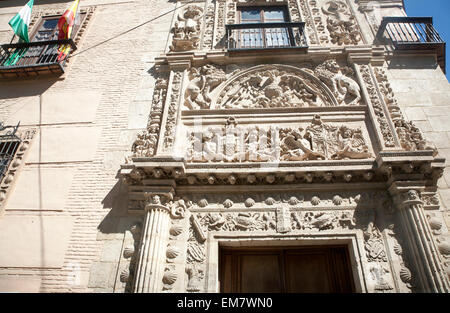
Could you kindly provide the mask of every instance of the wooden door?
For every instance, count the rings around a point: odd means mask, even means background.
[[[354,291],[353,282],[347,248],[343,246],[328,246],[330,247],[274,248],[255,248],[241,249],[225,248],[220,251],[220,278],[221,292],[266,293],[345,293]]]

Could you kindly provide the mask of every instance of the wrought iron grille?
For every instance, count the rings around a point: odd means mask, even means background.
[[[433,25],[433,21],[432,17],[384,17],[379,28],[377,35],[377,40],[387,40],[389,44],[392,44],[396,50],[435,50],[437,57],[437,61],[445,74],[446,70],[445,56],[446,52],[446,44],[441,37]]]
[[[64,70],[63,69],[69,53],[77,49],[72,39],[66,39],[64,40],[53,40],[24,43],[9,44],[1,45],[0,58],[0,77],[28,76],[51,73],[63,74]],[[57,50],[64,45],[70,45],[71,49],[67,56],[64,59],[58,60],[59,51]]]
[[[304,23],[284,22],[278,22],[276,23],[251,23],[226,25],[226,38],[228,50],[265,49],[282,48],[308,48],[304,30]]]
[[[20,123],[15,126],[4,126],[4,124],[0,122],[0,183],[1,183],[8,169],[10,164],[14,158],[14,157],[21,142],[21,140],[16,134],[18,128]]]

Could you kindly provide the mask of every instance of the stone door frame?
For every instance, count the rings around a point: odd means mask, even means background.
[[[218,231],[220,232],[210,231],[208,237],[206,244],[206,251],[208,263],[206,266],[206,287],[205,292],[210,293],[220,293],[219,268],[219,248],[225,246],[259,247],[280,246],[294,246],[299,247],[304,246],[337,245],[343,245],[347,246],[349,254],[349,258],[352,270],[352,275],[356,293],[364,293],[368,292],[366,281],[366,276],[363,270],[363,264],[365,257],[364,248],[363,244],[364,240],[362,235],[355,231],[335,234],[291,234],[269,234],[262,232],[242,233]]]

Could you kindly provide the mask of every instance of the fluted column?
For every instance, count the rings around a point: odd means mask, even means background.
[[[165,255],[169,235],[170,219],[170,209],[159,202],[159,198],[155,198],[152,204],[147,205],[145,209],[145,218],[138,260],[136,267],[135,278],[133,292],[138,293],[160,292],[162,287],[162,277],[164,273]]]
[[[431,236],[431,232],[423,211],[423,203],[420,198],[418,192],[413,189],[399,195],[400,205],[400,216],[403,225],[405,238],[408,242],[410,247],[410,254],[416,266],[416,274],[419,276],[423,292],[450,292],[449,283],[444,270],[440,261],[439,254]]]

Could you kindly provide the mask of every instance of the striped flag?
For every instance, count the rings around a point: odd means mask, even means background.
[[[30,22],[32,8],[33,6],[34,0],[30,0],[19,12],[19,13],[12,18],[9,22],[9,24],[12,28],[13,29],[15,34],[25,42],[30,42],[28,34],[28,30]]]
[[[79,8],[79,0],[75,0],[70,6],[64,13],[58,21],[58,40],[67,39],[71,38],[72,31],[75,24],[76,18],[80,15],[78,14]],[[58,62],[64,59],[70,51],[70,44],[62,44],[58,49],[59,53],[58,58]]]

